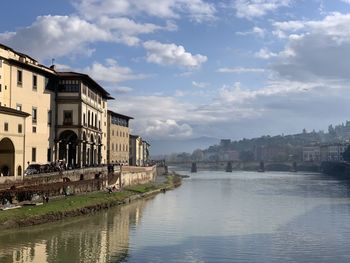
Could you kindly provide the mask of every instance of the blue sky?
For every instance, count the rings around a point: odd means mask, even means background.
[[[32,56],[48,66],[54,57],[58,69],[80,71],[89,74],[108,90],[117,99],[108,103],[111,109],[121,113],[133,116],[132,131],[151,139],[184,139],[204,136],[235,139],[267,135],[296,133],[304,129],[327,129],[328,124],[337,124],[349,119],[350,79],[350,0],[232,0],[220,1],[198,0],[42,0],[26,1],[12,0],[2,2],[5,11],[2,15],[0,26],[0,42]]]

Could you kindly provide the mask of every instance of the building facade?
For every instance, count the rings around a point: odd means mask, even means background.
[[[65,160],[68,165],[72,167],[95,166],[100,164],[107,163],[107,100],[111,99],[110,94],[91,78],[87,75],[73,72],[57,72],[54,67],[47,67],[40,64],[34,59],[29,56],[14,50],[0,43],[0,105],[1,109],[0,128],[0,168],[3,174],[8,174],[15,177],[22,176],[28,165],[34,163],[43,164],[59,160]]]
[[[25,134],[25,143],[23,151],[25,164],[36,162],[41,163],[46,163],[51,157],[51,150],[53,146],[54,130],[51,126],[55,123],[54,114],[55,95],[53,79],[55,78],[55,72],[51,69],[40,64],[34,59],[24,54],[17,52],[10,48],[0,44],[0,106],[5,107],[32,115],[25,119],[23,126],[23,134]],[[16,138],[8,138],[13,144]],[[26,166],[22,167],[22,173]],[[16,175],[20,175],[17,170]],[[13,114],[10,118],[13,119]]]
[[[124,115],[108,110],[107,125],[107,163],[117,163],[125,165],[129,164],[130,149],[130,145],[129,134],[130,134],[129,127],[129,120],[134,118]]]
[[[5,180],[9,177],[13,177],[14,179],[21,178],[23,174],[23,170],[25,166],[25,160],[24,156],[25,146],[25,132],[26,118],[30,115],[24,112],[9,108],[0,106],[0,183],[4,178]]]
[[[142,139],[140,136],[136,135],[130,135],[130,141],[129,143],[130,147],[129,164],[132,166],[141,166],[143,163],[143,146]]]
[[[57,72],[56,106],[57,122],[56,121],[54,160],[65,160],[70,167],[78,167],[93,166],[107,163],[107,100],[111,98],[109,93],[87,75],[73,72]]]

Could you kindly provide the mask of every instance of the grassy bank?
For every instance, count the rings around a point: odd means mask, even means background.
[[[160,184],[152,183],[127,187],[121,191],[109,193],[105,192],[101,192],[89,193],[85,195],[70,196],[65,198],[54,199],[43,205],[39,206],[28,206],[12,210],[0,211],[0,228],[4,229],[16,227],[34,225],[59,220],[63,218],[77,216],[85,214],[89,214],[97,211],[128,202],[135,199],[140,198],[148,193],[156,193],[165,189],[169,190],[179,185],[180,183],[178,178],[170,176],[165,183]]]

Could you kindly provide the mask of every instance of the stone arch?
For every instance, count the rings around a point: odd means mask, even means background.
[[[3,176],[14,176],[15,162],[15,148],[13,142],[8,138],[3,138],[0,142],[0,171]]]
[[[61,133],[59,137],[59,159],[61,160],[65,159],[68,165],[68,166],[73,167],[77,165],[77,153],[78,137],[76,133],[74,131],[70,130],[66,130],[62,132]]]

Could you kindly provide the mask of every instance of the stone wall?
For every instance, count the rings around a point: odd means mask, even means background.
[[[121,187],[130,186],[132,185],[143,184],[155,181],[157,174],[156,170],[156,166],[148,167],[141,167],[127,166],[123,166],[120,173],[121,175]],[[115,187],[119,189],[120,185],[119,180],[115,185]]]

